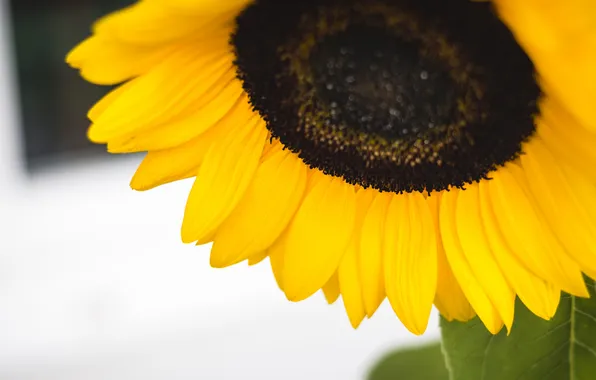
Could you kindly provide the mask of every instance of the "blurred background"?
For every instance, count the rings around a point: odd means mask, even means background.
[[[278,289],[266,261],[250,269],[244,264],[223,271],[210,268],[207,247],[184,246],[180,241],[179,230],[190,182],[184,181],[144,193],[133,192],[127,185],[141,156],[110,157],[102,146],[93,146],[86,141],[86,110],[109,89],[87,84],[64,63],[64,56],[71,47],[88,35],[91,21],[104,14],[133,2],[124,0],[0,0],[0,227],[0,380],[35,379],[367,379],[371,368],[390,350],[412,344],[418,345],[438,338],[437,318],[434,314],[427,334],[420,338],[408,333],[386,304],[357,330],[352,329],[340,303],[329,307],[321,294],[299,304],[289,303]]]

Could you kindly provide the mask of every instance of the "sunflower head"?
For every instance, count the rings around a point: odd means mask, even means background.
[[[196,176],[187,204],[182,229],[183,242],[212,243],[211,264],[219,268],[247,260],[251,265],[268,258],[278,285],[291,301],[303,300],[321,289],[330,303],[341,297],[353,326],[372,315],[386,298],[401,321],[416,335],[425,331],[433,303],[447,319],[465,321],[477,315],[493,334],[512,325],[516,295],[534,313],[547,320],[555,314],[561,290],[580,297],[588,295],[581,272],[596,278],[596,209],[594,180],[596,117],[590,102],[596,97],[596,27],[595,7],[584,1],[555,2],[500,0],[477,2],[466,0],[311,0],[286,2],[274,0],[144,0],[98,21],[91,36],[74,49],[66,59],[91,83],[121,85],[91,108],[89,138],[115,153],[148,152],[130,184],[138,191]]]

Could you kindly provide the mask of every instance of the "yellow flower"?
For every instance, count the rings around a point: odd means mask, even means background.
[[[66,60],[91,82],[108,85],[124,83],[91,108],[89,138],[115,153],[148,152],[130,184],[138,191],[189,177],[196,177],[185,211],[181,240],[201,244],[212,242],[211,265],[221,268],[246,260],[252,265],[268,257],[278,284],[289,300],[300,301],[322,289],[330,303],[341,295],[348,315],[355,328],[387,298],[400,320],[416,335],[425,331],[433,303],[447,319],[466,321],[477,314],[492,333],[512,327],[516,295],[537,315],[548,320],[556,312],[561,290],[577,296],[588,296],[581,272],[596,279],[596,110],[596,7],[592,0],[496,0],[489,2],[430,0],[308,0],[292,2],[273,0],[144,0],[98,21],[91,36],[74,49]]]

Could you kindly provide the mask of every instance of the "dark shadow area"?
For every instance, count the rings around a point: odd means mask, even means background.
[[[55,160],[57,156],[74,153],[73,158],[99,154],[106,154],[104,146],[95,146],[86,140],[86,131],[89,123],[86,117],[87,111],[93,104],[107,92],[109,88],[92,85],[84,81],[77,72],[66,65],[65,57],[69,50],[90,34],[90,25],[98,18],[112,11],[133,3],[133,0],[10,0],[9,5],[9,15],[12,26],[13,45],[15,56],[21,125],[27,169],[31,170]]]

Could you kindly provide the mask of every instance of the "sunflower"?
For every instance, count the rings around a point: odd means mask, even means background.
[[[578,296],[588,296],[583,274],[596,279],[596,112],[593,108],[596,97],[596,7],[586,0],[553,1],[535,0],[451,1],[439,0],[142,0],[95,23],[92,35],[70,53],[66,60],[90,82],[103,85],[121,84],[89,110],[89,138],[114,153],[147,152],[130,184],[139,191],[196,176],[187,204],[181,233],[184,243],[212,243],[211,266],[224,267],[247,260],[252,265],[268,258],[277,283],[290,301],[301,301],[322,289],[330,304],[341,296],[353,327],[372,316],[386,297],[403,324],[416,335],[425,332],[433,303],[447,320],[467,321],[477,315],[491,333],[512,328],[516,296],[535,314],[547,320],[555,315],[561,291]]]

